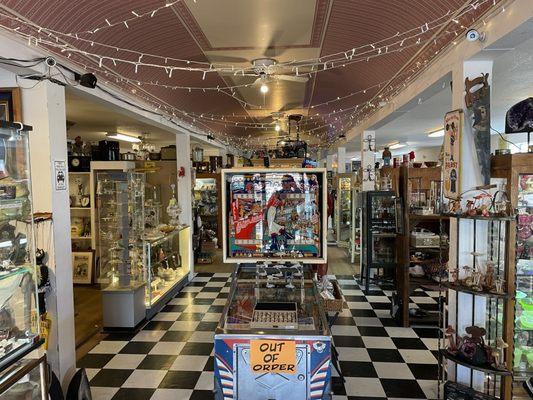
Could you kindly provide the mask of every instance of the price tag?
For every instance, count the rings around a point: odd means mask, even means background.
[[[272,340],[250,340],[250,365],[254,373],[271,373],[296,374],[296,347],[294,341]]]

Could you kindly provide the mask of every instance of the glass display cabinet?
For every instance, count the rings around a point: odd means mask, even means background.
[[[190,227],[182,227],[166,234],[162,234],[157,237],[153,237],[143,239],[143,263],[145,267],[145,278],[147,283],[145,303],[147,310],[147,318],[149,318],[162,308],[168,299],[186,283],[188,274],[190,272],[188,255],[189,249],[189,241]]]
[[[371,270],[375,270],[376,273],[373,279],[394,278],[395,270],[397,263],[397,236],[403,230],[402,217],[401,200],[391,191],[369,191],[360,193],[360,204],[362,211],[362,236],[361,259],[361,278],[365,284],[365,290],[369,290],[371,275]]]
[[[223,240],[224,262],[254,262],[270,259],[275,259],[281,262],[295,260],[306,263],[324,263],[326,259],[326,242],[327,214],[323,208],[326,197],[326,169],[294,169],[289,171],[280,169],[263,169],[222,170],[223,198]]]
[[[348,248],[350,243],[352,216],[352,191],[353,175],[350,173],[346,174],[337,174],[337,191],[336,214],[337,214],[336,221],[336,232],[337,246],[339,247]]]
[[[49,399],[47,377],[48,375],[46,354],[41,350],[37,350],[28,357],[16,362],[4,371],[0,377],[0,398],[3,400],[36,400],[40,399],[44,400]]]
[[[97,238],[97,262],[99,269],[99,281],[114,286],[129,286],[131,282],[143,282],[142,249],[142,239],[144,232],[144,174],[140,173],[115,171],[97,172],[96,176]]]
[[[119,170],[113,171],[96,172],[96,215],[95,224],[97,236],[97,261],[99,282],[106,286],[102,289],[103,323],[104,328],[135,328],[144,318],[146,313],[145,302],[145,276],[143,262],[144,202],[145,186],[145,174]]]
[[[38,315],[36,281],[36,271],[32,206],[30,170],[28,144],[30,127],[0,121],[0,299],[0,376],[11,366],[31,351],[39,347],[42,342],[39,337],[39,326],[31,321]]]
[[[231,387],[231,398],[240,399],[264,398],[275,399],[293,398],[304,399],[330,399],[330,353],[331,336],[319,293],[310,267],[299,265],[242,264],[234,274],[228,299],[215,334],[215,399],[220,400],[228,398]],[[274,360],[269,356],[271,352],[277,354]]]
[[[530,379],[533,375],[533,341],[532,337],[533,325],[531,321],[533,317],[532,307],[533,269],[532,261],[533,251],[532,225],[533,197],[533,158],[530,153],[517,153],[519,154],[496,155],[491,157],[491,176],[497,179],[500,192],[506,195],[497,197],[496,206],[501,207],[508,207],[517,213],[516,219],[511,220],[508,235],[508,250],[507,257],[510,267],[505,277],[504,285],[509,293],[515,293],[501,307],[500,315],[506,315],[502,320],[503,338],[508,346],[506,350],[506,368],[513,373],[512,379],[506,379],[503,385],[502,398],[511,398],[513,391],[512,385],[522,385],[522,381]]]

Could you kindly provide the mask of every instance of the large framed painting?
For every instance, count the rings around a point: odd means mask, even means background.
[[[84,251],[82,252],[72,252],[72,261],[73,279],[73,283],[78,284],[92,284],[93,266],[93,251]]]
[[[443,192],[445,197],[454,200],[459,200],[460,195],[461,161],[461,139],[463,131],[463,110],[455,110],[446,113],[444,123],[445,133],[443,147],[444,151],[443,158]]]
[[[3,120],[11,122],[22,122],[21,96],[20,92],[20,88],[0,88],[0,120]]]

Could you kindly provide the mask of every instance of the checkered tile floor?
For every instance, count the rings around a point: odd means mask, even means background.
[[[230,288],[229,273],[201,273],[137,334],[111,334],[78,362],[78,367],[85,367],[90,380],[93,400],[145,400],[188,400],[213,399],[213,336]],[[351,276],[336,276],[350,308],[341,313],[331,331],[338,351],[340,367],[345,377],[346,383],[333,371],[333,400],[435,399],[437,390],[437,362],[438,330],[428,328],[398,328],[389,314],[391,292],[374,286],[366,295]],[[438,293],[420,291],[414,293],[411,301],[422,308],[434,308]]]

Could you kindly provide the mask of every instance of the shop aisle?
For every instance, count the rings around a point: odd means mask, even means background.
[[[136,335],[112,334],[88,353],[77,365],[87,369],[94,400],[114,399],[193,400],[213,399],[213,336],[230,288],[230,273],[198,273],[190,285],[179,294]],[[332,331],[340,357],[340,366],[346,378],[345,384],[339,377],[334,376],[333,381],[334,400],[379,399],[436,399],[437,381],[437,329],[398,328],[389,317],[390,293],[375,287],[365,296],[351,275],[338,275],[338,279],[350,308],[342,313]],[[421,305],[435,303],[431,292],[420,292],[411,300]]]

